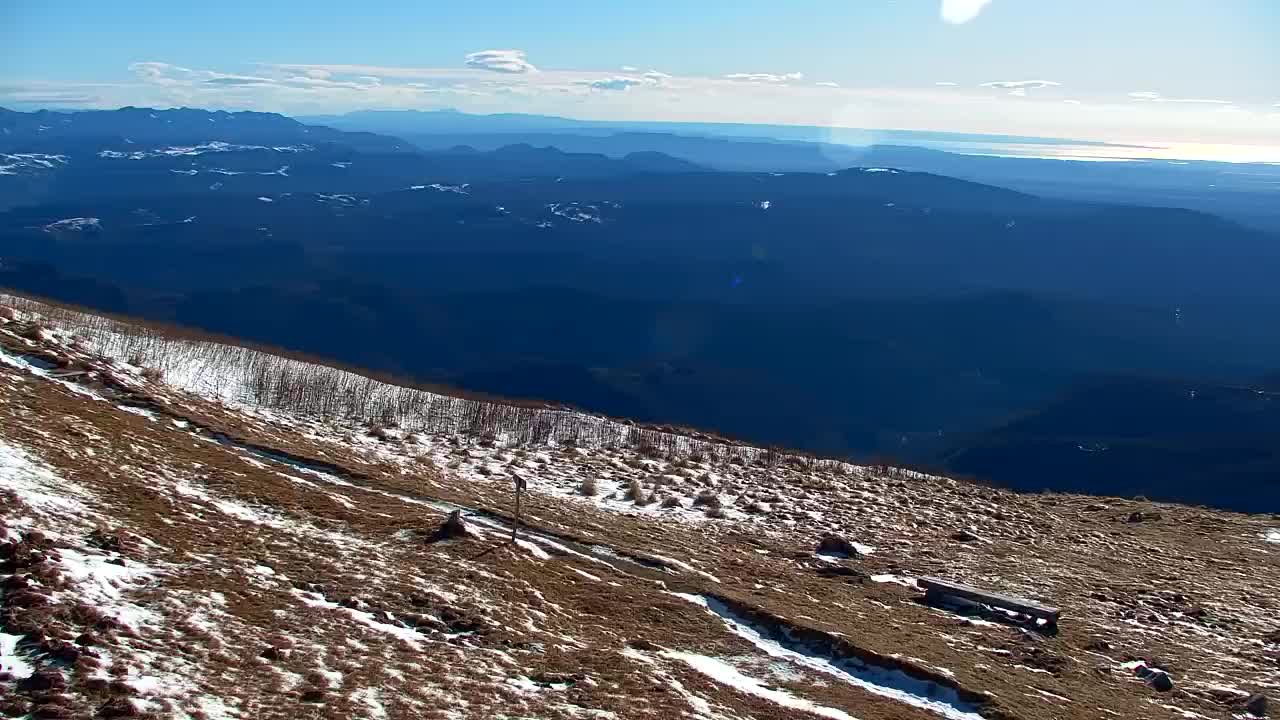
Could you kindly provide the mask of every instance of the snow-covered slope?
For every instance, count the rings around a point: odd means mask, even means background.
[[[626,718],[1141,718],[1240,717],[1251,692],[1274,690],[1280,678],[1280,648],[1273,599],[1280,588],[1276,520],[1131,500],[1015,494],[905,471],[817,461],[553,409],[508,408],[383,384],[353,374],[230,346],[180,337],[6,297],[0,306],[0,713],[39,717]],[[914,577],[937,575],[1037,599],[1064,609],[1058,635],[985,609],[924,605]],[[1150,667],[1166,669],[1175,687],[1164,693],[1152,686]],[[516,485],[523,482],[520,530],[511,543]],[[438,530],[456,510],[467,528],[454,536]]]

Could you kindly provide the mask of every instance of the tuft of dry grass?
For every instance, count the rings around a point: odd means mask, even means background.
[[[637,478],[632,478],[625,493],[624,498],[630,500],[639,504],[645,494],[643,485]]]
[[[144,367],[141,371],[142,376],[149,381],[156,382],[163,380],[164,374],[160,368],[154,367]]]
[[[718,494],[713,491],[708,489],[698,493],[693,502],[693,507],[705,507],[715,509],[721,509],[723,505],[722,500]]]

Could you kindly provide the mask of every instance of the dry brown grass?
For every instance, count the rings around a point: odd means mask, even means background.
[[[718,584],[690,573],[621,573],[588,562],[580,569],[607,576],[608,583],[586,581],[566,566],[587,562],[568,557],[541,561],[510,547],[495,548],[474,539],[431,545],[403,530],[432,526],[442,519],[423,507],[372,490],[435,498],[509,512],[510,482],[463,482],[425,466],[408,470],[198,401],[182,399],[179,411],[217,429],[341,468],[351,487],[324,486],[356,507],[286,479],[287,467],[248,465],[237,453],[49,384],[0,367],[0,432],[9,441],[34,449],[63,476],[94,491],[110,510],[98,543],[135,531],[154,543],[126,547],[130,558],[176,568],[141,597],[174,621],[173,636],[133,638],[105,631],[101,640],[118,661],[130,659],[120,643],[145,641],[147,650],[199,663],[198,685],[251,700],[246,717],[354,717],[362,711],[349,692],[370,684],[405,699],[446,676],[444,690],[469,701],[476,718],[511,712],[515,702],[552,702],[551,692],[523,700],[502,686],[479,658],[510,652],[518,663],[504,677],[579,673],[593,680],[571,690],[574,703],[631,717],[679,716],[689,705],[646,667],[619,654],[634,639],[660,664],[652,648],[669,648],[738,659],[756,652],[703,611],[663,593],[653,580],[676,592],[716,593],[848,642],[869,653],[952,670],[959,685],[999,697],[990,716],[1028,720],[1096,720],[1103,706],[1125,717],[1178,718],[1164,703],[1215,718],[1225,710],[1181,683],[1182,676],[1210,666],[1195,647],[1177,641],[1172,623],[1122,641],[1111,635],[1113,657],[1160,655],[1176,668],[1180,685],[1175,695],[1158,696],[1096,657],[1096,621],[1110,611],[1137,613],[1114,621],[1144,624],[1155,602],[1174,608],[1173,592],[1227,617],[1233,646],[1245,648],[1225,672],[1265,666],[1267,647],[1244,621],[1237,583],[1217,598],[1195,588],[1248,569],[1257,588],[1276,584],[1276,573],[1243,538],[1257,532],[1237,516],[1198,509],[1161,507],[1161,522],[1124,524],[1130,505],[1085,510],[1092,499],[1000,495],[1000,511],[1021,551],[992,553],[934,543],[950,503],[976,503],[969,488],[926,485],[905,476],[885,492],[906,492],[932,520],[911,534],[915,549],[884,544],[858,563],[871,572],[946,574],[961,566],[976,576],[1014,578],[1072,567],[1076,582],[1053,589],[1069,620],[1058,638],[1033,638],[1011,628],[972,626],[955,616],[915,605],[916,593],[898,585],[848,582],[815,573],[807,561],[814,543],[802,534],[761,530],[737,522],[695,523],[605,514],[583,503],[530,494],[525,508],[543,522],[611,547],[686,559],[718,576]],[[289,591],[298,584],[316,588],[332,602],[358,596],[363,605],[407,622],[414,614],[445,618],[458,625],[483,621],[484,631],[455,645],[415,653],[333,613],[302,608]],[[361,540],[349,557],[319,539],[229,518],[206,506],[198,519],[167,525],[177,508],[149,472],[172,467],[213,494]],[[839,683],[789,679],[770,683],[868,720],[932,717]],[[736,716],[779,717],[779,708],[716,685],[679,664],[662,664],[663,672]],[[305,675],[322,663],[343,676],[338,690],[307,682],[282,692],[278,673],[265,670],[260,652],[283,638],[298,638],[297,648],[271,666]],[[182,610],[166,605],[180,593],[204,593],[223,592],[227,613],[213,635],[183,620]],[[58,635],[95,623],[90,607],[64,617],[32,616],[27,621]],[[1143,552],[1136,562],[1079,542],[1097,535]],[[245,568],[265,561],[292,583],[261,587]],[[423,595],[413,578],[466,592],[456,602]],[[832,519],[844,499],[834,481],[806,489],[830,501]],[[325,690],[325,706],[301,705],[308,689]],[[558,711],[534,704],[517,711],[526,716],[553,717]],[[71,696],[94,699],[96,690],[72,683]],[[1071,699],[1058,705],[1033,692],[1035,688]],[[540,653],[512,649],[535,641],[545,646]],[[560,634],[582,642],[578,649],[553,639]],[[405,683],[384,672],[390,667],[406,674]],[[99,702],[75,708],[89,717]],[[417,714],[400,705],[391,717]],[[1116,599],[1099,605],[1090,592]],[[548,634],[524,629],[525,618]]]

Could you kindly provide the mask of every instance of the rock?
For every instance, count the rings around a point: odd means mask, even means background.
[[[260,651],[259,655],[263,658],[272,661],[278,661],[286,659],[288,654],[287,650],[274,646],[269,646]]]
[[[951,539],[961,542],[973,542],[979,540],[979,537],[975,534],[967,530],[959,530],[951,535]]]
[[[28,576],[15,574],[6,577],[0,581],[0,589],[10,592],[25,590],[30,587],[30,583]]]
[[[74,664],[81,654],[81,649],[70,643],[61,640],[53,639],[49,639],[41,644],[41,649],[54,659],[67,664]]]
[[[655,651],[660,649],[656,644],[644,639],[634,639],[627,644],[634,649],[644,651]]]
[[[301,696],[301,701],[308,703],[325,703],[326,694],[323,689],[315,688],[311,688],[304,691]]]
[[[50,704],[44,704],[36,707],[31,716],[33,718],[44,720],[60,720],[69,719],[74,717],[72,710],[62,705]]]
[[[855,546],[847,540],[837,535],[829,534],[823,537],[817,547],[818,554],[835,555],[845,557],[858,557],[859,554]]]
[[[128,718],[139,717],[139,713],[135,706],[128,700],[124,698],[115,698],[102,705],[98,710],[97,717],[102,718]]]
[[[21,717],[27,715],[30,711],[30,705],[28,701],[18,698],[0,698],[0,716],[13,717]]]
[[[37,671],[27,678],[19,681],[18,686],[21,690],[32,691],[61,690],[66,688],[66,681],[62,674],[52,669],[45,668]]]
[[[1161,520],[1163,516],[1159,513],[1151,512],[1136,511],[1128,515],[1127,522],[1131,523],[1135,523]]]
[[[847,578],[849,582],[861,583],[867,580],[869,576],[864,572],[860,570],[842,565],[829,565],[825,564],[814,569],[817,574],[824,577],[838,577]]]
[[[432,542],[443,540],[460,538],[467,536],[469,532],[465,521],[460,510],[454,510],[449,515],[444,522],[435,532],[431,538]]]
[[[1169,674],[1165,672],[1157,670],[1152,670],[1150,676],[1146,678],[1149,685],[1158,692],[1168,692],[1173,689],[1174,684]]]
[[[1263,717],[1267,716],[1268,706],[1268,701],[1267,696],[1261,693],[1255,693],[1242,703],[1242,708],[1254,716]]]

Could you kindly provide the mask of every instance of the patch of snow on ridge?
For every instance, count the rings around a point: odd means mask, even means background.
[[[59,155],[35,153],[18,153],[12,154],[0,153],[0,175],[17,175],[21,171],[33,171],[37,172],[56,169],[68,163],[66,155]]]
[[[738,669],[721,659],[692,653],[673,651],[664,651],[660,653],[665,657],[682,661],[698,672],[721,684],[746,694],[767,700],[783,707],[837,720],[857,720],[852,715],[840,710],[820,705],[794,695],[784,690],[770,688],[760,681],[742,673]]]
[[[162,157],[197,156],[210,153],[218,153],[261,150],[268,150],[280,153],[295,153],[308,152],[314,149],[311,145],[277,146],[243,145],[217,141],[188,146],[174,146],[150,150],[124,152],[111,150],[103,150],[98,153],[99,157],[109,159],[122,159],[139,160],[154,157]]]
[[[1268,529],[1261,537],[1267,542],[1280,544],[1280,529]]]
[[[43,227],[43,231],[52,233],[62,231],[74,231],[97,230],[101,229],[100,219],[95,217],[76,217],[59,220],[48,224]]]
[[[552,214],[574,222],[592,222],[598,224],[603,222],[600,216],[600,210],[596,205],[588,204],[580,204],[575,202],[567,203],[550,203],[545,206]]]
[[[701,607],[720,618],[733,633],[746,640],[769,656],[786,660],[802,668],[835,678],[873,694],[935,713],[950,720],[983,720],[977,708],[961,699],[955,690],[929,681],[915,678],[897,669],[872,666],[852,658],[835,658],[825,656],[794,641],[784,644],[764,634],[769,631],[734,612],[728,605],[714,598],[682,593],[671,594]],[[784,629],[775,632],[785,634]]]
[[[34,671],[34,667],[18,654],[17,644],[22,640],[21,636],[0,633],[0,673],[7,673],[19,680],[29,677]]]

